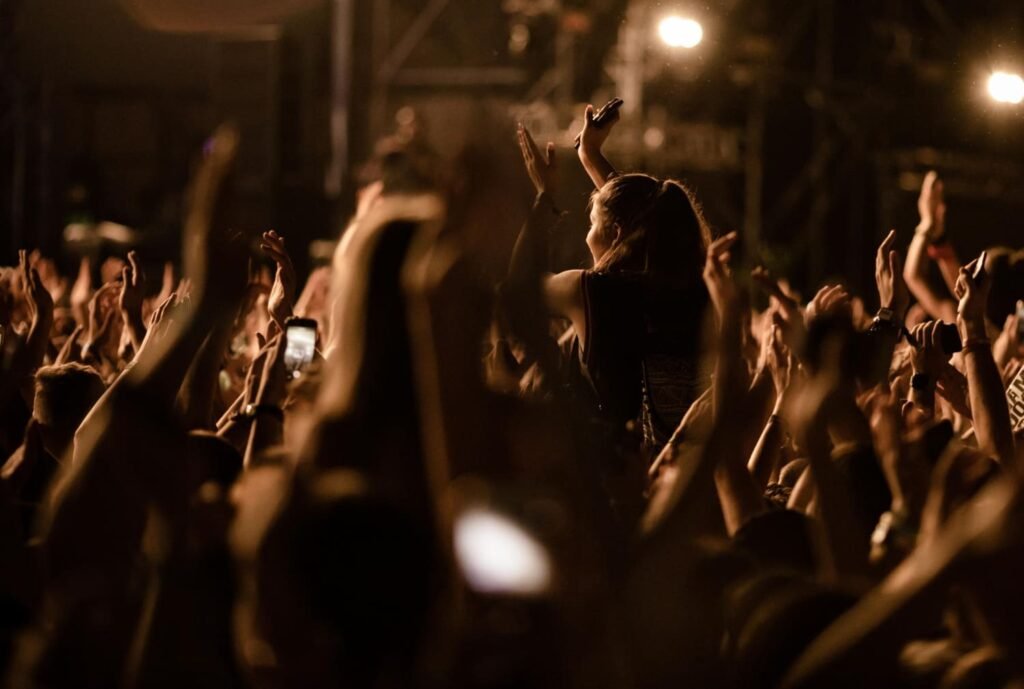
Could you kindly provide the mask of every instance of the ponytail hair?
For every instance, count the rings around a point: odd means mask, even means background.
[[[686,283],[700,279],[707,248],[710,243],[710,232],[699,206],[691,191],[676,180],[662,180],[643,174],[630,174],[613,178],[594,194],[592,201],[608,231],[615,225],[619,230],[618,236],[594,267],[600,273],[625,272],[642,272],[661,281],[676,283]]]

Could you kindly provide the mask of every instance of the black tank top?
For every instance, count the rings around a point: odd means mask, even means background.
[[[599,273],[585,271],[582,278],[582,289],[587,326],[585,351],[580,351],[578,340],[574,349],[583,379],[589,384],[598,416],[622,428],[630,421],[641,422],[644,432],[644,444],[651,448],[666,442],[691,404],[707,387],[710,378],[701,370],[700,354],[703,325],[710,297],[699,279],[687,285],[659,284],[643,273]]]

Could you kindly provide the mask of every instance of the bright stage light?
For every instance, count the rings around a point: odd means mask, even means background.
[[[988,81],[988,90],[991,97],[998,102],[1012,104],[1019,104],[1024,101],[1024,80],[1020,75],[1003,72],[994,72],[990,77]]]
[[[701,42],[703,37],[703,29],[700,23],[695,20],[674,15],[665,18],[659,23],[658,30],[660,37],[664,43],[671,47],[693,48]]]

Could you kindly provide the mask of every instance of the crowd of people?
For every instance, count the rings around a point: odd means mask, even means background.
[[[587,268],[552,271],[550,239],[560,233],[559,167],[571,164],[520,125],[515,133],[536,194],[500,284],[488,284],[460,246],[460,214],[448,212],[451,191],[418,169],[413,151],[397,146],[382,155],[329,265],[312,270],[301,290],[285,238],[272,230],[253,238],[232,225],[231,174],[241,140],[230,125],[215,132],[189,186],[182,259],[153,280],[135,250],[63,276],[52,258],[26,247],[17,266],[0,269],[0,448],[6,457],[0,482],[0,668],[11,687],[709,687],[1024,687],[1024,625],[1017,588],[1024,577],[1023,437],[1007,396],[1024,362],[1023,288],[1011,250],[994,248],[961,265],[947,229],[942,181],[932,172],[923,179],[918,229],[905,253],[891,231],[876,250],[874,294],[852,294],[844,284],[825,284],[808,300],[763,268],[740,271],[733,257],[742,236],[711,231],[696,192],[680,181],[617,171],[602,152],[618,115],[598,121],[588,105],[577,153],[592,184]],[[317,351],[303,361],[294,331],[313,320]],[[928,280],[936,265],[945,284]]]

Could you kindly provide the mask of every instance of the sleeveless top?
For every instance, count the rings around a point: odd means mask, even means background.
[[[580,348],[578,337],[573,348],[573,364],[579,366],[577,385],[587,384],[596,416],[623,430],[629,421],[641,423],[644,445],[650,449],[657,448],[668,440],[689,407],[707,388],[711,379],[701,368],[700,358],[702,333],[709,297],[703,283],[698,280],[686,286],[658,284],[642,273],[617,273],[607,274],[585,271],[581,281],[587,328],[584,348]]]

